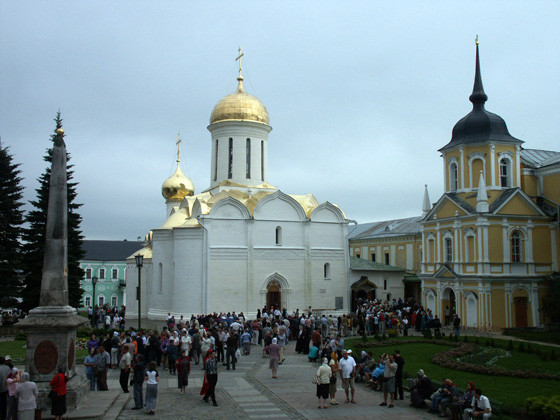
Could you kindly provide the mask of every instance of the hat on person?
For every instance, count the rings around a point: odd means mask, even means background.
[[[6,362],[8,360],[12,360],[11,356],[7,355],[5,357]]]
[[[348,349],[347,352],[348,354],[352,354],[352,350],[350,349]]]

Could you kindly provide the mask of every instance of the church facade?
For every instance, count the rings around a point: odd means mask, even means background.
[[[496,330],[513,327],[539,327],[546,323],[543,299],[558,282],[559,235],[558,208],[560,201],[560,152],[527,149],[522,146],[524,142],[510,134],[503,118],[484,109],[487,96],[483,90],[478,47],[477,43],[475,79],[473,91],[469,98],[474,109],[454,126],[451,141],[439,150],[443,159],[445,192],[433,206],[424,208],[425,216],[420,222],[422,226],[422,257],[420,277],[422,281],[422,303],[442,318],[447,308],[460,316],[463,326],[486,330]]]
[[[328,202],[318,203],[313,195],[290,195],[267,183],[268,140],[271,129],[267,109],[257,98],[245,92],[240,67],[237,90],[219,101],[212,112],[208,128],[212,145],[210,187],[196,195],[193,183],[181,172],[178,153],[176,172],[162,185],[162,194],[166,201],[166,221],[148,235],[146,245],[140,252],[144,257],[144,266],[141,270],[141,318],[151,320],[164,320],[169,312],[183,315],[230,311],[253,314],[264,305],[285,308],[290,311],[312,307],[320,310],[347,311],[349,303],[348,273],[349,261],[347,241],[348,222],[342,210]],[[127,317],[137,318],[137,284],[132,280],[127,283]],[[132,255],[127,261],[128,279],[139,277]]]

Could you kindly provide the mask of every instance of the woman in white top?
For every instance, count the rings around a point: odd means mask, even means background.
[[[330,378],[332,375],[332,370],[328,364],[328,360],[325,356],[322,361],[322,364],[319,368],[316,374],[318,378],[317,387],[317,396],[319,400],[319,409],[323,408],[325,409],[329,407],[326,404],[326,402],[329,397],[329,392]],[[321,407],[321,398],[323,402]]]
[[[157,366],[155,360],[148,365],[148,369],[145,374],[145,379],[147,382],[145,398],[145,406],[148,411],[148,414],[153,415],[155,414],[155,409],[157,397],[158,389],[159,375],[156,368]]]
[[[35,383],[29,381],[30,375],[25,371],[22,375],[22,382],[18,386],[15,394],[18,399],[18,418],[22,420],[33,420],[35,416],[35,409],[37,408],[38,396],[38,390]]]
[[[211,348],[211,342],[208,331],[206,332],[201,340],[201,353],[205,355]]]

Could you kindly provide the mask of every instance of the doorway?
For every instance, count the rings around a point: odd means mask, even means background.
[[[528,306],[528,297],[514,297],[515,313],[515,317],[516,327],[520,328],[528,326],[528,319],[527,312]]]
[[[266,301],[267,307],[272,307],[281,309],[281,286],[277,281],[273,281],[268,284],[267,288]]]

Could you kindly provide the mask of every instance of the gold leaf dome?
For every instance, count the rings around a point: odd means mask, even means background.
[[[243,78],[241,75],[237,78],[238,82],[238,87],[237,91],[222,98],[216,105],[211,113],[210,124],[221,121],[232,120],[248,120],[263,123],[268,125],[270,121],[268,112],[264,104],[257,98],[249,94],[245,93],[242,82]]]
[[[194,185],[192,181],[187,177],[183,174],[178,164],[175,172],[163,183],[162,188],[162,194],[164,198],[168,201],[181,201],[187,196],[194,196]]]

